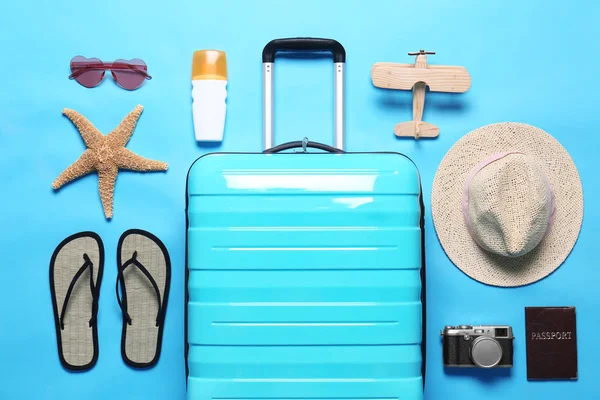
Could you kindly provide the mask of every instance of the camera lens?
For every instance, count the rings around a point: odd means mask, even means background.
[[[491,368],[497,366],[501,359],[503,354],[500,344],[493,338],[486,336],[480,336],[474,340],[470,350],[470,355],[474,364],[482,368]]]

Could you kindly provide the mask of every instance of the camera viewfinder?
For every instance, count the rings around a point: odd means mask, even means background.
[[[508,335],[508,329],[506,328],[496,328],[495,331],[495,336],[498,337],[507,337]]]

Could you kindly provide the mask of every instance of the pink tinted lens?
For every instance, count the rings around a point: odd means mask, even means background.
[[[112,73],[115,80],[122,88],[129,90],[135,90],[141,86],[146,78],[147,74],[147,66],[143,60],[139,59],[133,59],[128,61],[120,59],[114,62],[112,68]]]
[[[74,79],[85,87],[91,88],[97,86],[102,81],[105,72],[102,68],[103,62],[96,58],[91,58],[89,59],[82,56],[76,56],[71,61],[71,72],[78,75]]]

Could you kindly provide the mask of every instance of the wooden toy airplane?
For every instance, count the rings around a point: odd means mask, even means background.
[[[387,89],[408,90],[413,90],[413,121],[396,124],[393,132],[400,137],[410,136],[416,139],[423,137],[437,137],[439,133],[439,128],[432,124],[422,121],[426,89],[427,85],[432,92],[445,92],[460,93],[465,92],[470,88],[471,78],[466,68],[457,66],[427,65],[427,55],[436,53],[422,50],[407,55],[416,56],[415,64],[403,64],[383,62],[375,63],[372,68],[371,76],[374,86]]]

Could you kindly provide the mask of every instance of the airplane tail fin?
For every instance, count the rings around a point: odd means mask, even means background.
[[[394,128],[394,132],[396,136],[401,137],[425,138],[433,138],[439,136],[439,128],[432,124],[426,122],[422,122],[408,121],[410,122],[398,123]]]

